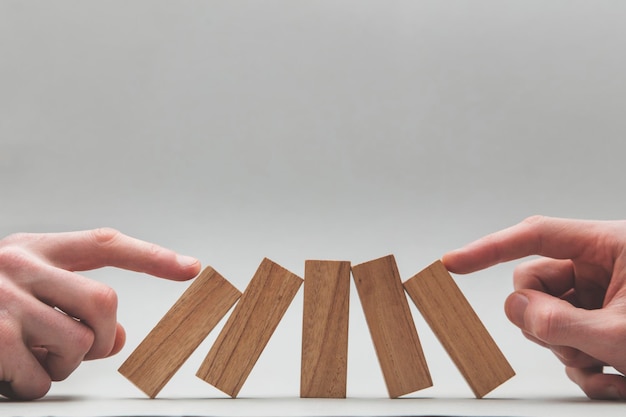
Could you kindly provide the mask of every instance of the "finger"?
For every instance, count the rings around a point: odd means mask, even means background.
[[[573,367],[584,368],[602,366],[606,364],[576,349],[566,346],[556,346],[550,345],[534,336],[526,331],[522,331],[523,335],[529,340],[545,348],[550,349],[553,353],[564,365]]]
[[[514,272],[514,285],[516,290],[529,289],[541,291],[568,301],[575,306],[587,309],[594,309],[601,308],[605,299],[606,289],[610,281],[610,274],[600,267],[583,263],[576,264],[570,260],[560,260],[548,258],[542,258],[525,262],[517,266]]]
[[[516,290],[529,289],[545,292],[559,298],[575,287],[575,281],[574,266],[571,260],[559,260],[548,258],[540,258],[535,260],[522,263],[515,268],[514,275],[514,286]]]
[[[35,399],[43,397],[49,390],[51,385],[51,379],[40,363],[26,346],[24,343],[21,331],[17,326],[13,326],[2,323],[1,331],[3,336],[0,340],[0,378],[3,382],[0,385],[0,394],[12,399],[27,400]]]
[[[30,372],[29,370],[21,369],[22,375],[17,377],[14,381],[4,381],[0,382],[0,395],[16,400],[33,400],[45,396],[50,389],[51,385],[51,381],[48,375],[39,364],[35,364],[36,360],[32,362],[32,367],[38,367],[42,372]],[[24,376],[28,376],[27,380]]]
[[[549,348],[560,361],[567,367],[582,368],[602,367],[606,365],[605,363],[577,349],[567,346],[548,346]]]
[[[612,374],[604,374],[602,367],[584,368],[567,367],[566,372],[569,378],[581,388],[589,398],[607,400],[626,400],[626,380],[624,376]]]
[[[606,341],[613,337],[618,337],[619,333],[609,327],[619,325],[619,320],[610,320],[606,310],[587,310],[574,307],[568,302],[541,292],[530,290],[523,290],[510,294],[505,303],[505,311],[509,319],[521,329],[547,345],[556,346],[568,346],[579,350],[592,357],[609,362],[606,358],[610,358],[614,353],[614,346]]]
[[[117,324],[117,310],[118,300],[115,291],[109,287],[99,282],[91,280],[72,272],[42,264],[37,268],[33,268],[30,272],[38,277],[36,285],[32,285],[31,291],[35,297],[51,306],[58,308],[72,317],[80,320],[83,325],[87,326],[93,331],[94,337],[93,343],[84,359],[95,359],[109,356],[116,340]]]
[[[13,277],[37,300],[59,309],[92,329],[95,338],[92,346],[85,359],[95,359],[109,356],[116,340],[117,312],[117,295],[110,287],[72,272],[52,266],[39,259],[35,259],[23,264],[22,268],[14,273]],[[36,300],[29,298],[22,301],[24,305],[29,305]]]
[[[93,344],[94,334],[87,326],[61,312],[41,303],[29,306],[22,318],[23,333],[26,346],[36,349],[45,348],[47,355],[41,357],[43,366],[47,372],[51,380],[56,381],[64,380],[78,367]]]
[[[150,243],[127,236],[113,229],[103,228],[86,231],[58,233],[42,235],[37,244],[42,254],[55,265],[61,268],[74,271],[90,270],[106,266],[112,266],[174,280],[187,280],[197,275],[200,269],[200,264],[197,259],[180,255],[172,251]]]
[[[522,258],[531,255],[540,255],[558,259],[575,258],[581,255],[588,246],[598,223],[589,221],[552,218],[539,216],[529,218],[518,224],[511,227],[486,236],[460,249],[452,251],[444,255],[443,262],[450,272],[461,273],[468,273],[477,271],[500,263]]]

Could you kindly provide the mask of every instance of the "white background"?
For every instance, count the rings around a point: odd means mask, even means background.
[[[357,264],[393,252],[405,280],[447,251],[534,214],[595,219],[624,218],[624,153],[626,149],[626,3],[619,1],[388,1],[295,2],[287,1],[219,2],[182,1],[40,2],[0,1],[0,233],[63,231],[108,226],[199,258],[243,289],[265,255],[301,276],[305,259],[345,259]],[[526,341],[506,319],[501,308],[511,288],[512,263],[456,279],[519,375],[490,395],[497,398],[583,397],[579,389],[567,380],[560,364],[548,353]],[[115,287],[120,297],[119,318],[128,331],[128,346],[115,358],[85,364],[66,381],[54,385],[49,396],[92,395],[142,398],[143,394],[116,372],[118,366],[188,286],[112,269],[84,273]],[[241,392],[242,397],[298,397],[302,295],[300,291]],[[348,392],[350,397],[386,397],[386,391],[357,297],[352,297]],[[472,398],[471,392],[415,309],[413,313],[436,386],[414,396]],[[220,398],[224,395],[193,376],[217,332],[215,331],[161,393],[161,397]]]

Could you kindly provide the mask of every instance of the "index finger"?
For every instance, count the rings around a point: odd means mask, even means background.
[[[57,267],[73,271],[84,271],[109,266],[145,273],[163,278],[175,280],[184,280],[192,278],[197,275],[200,269],[200,263],[197,259],[180,255],[173,251],[123,234],[115,229],[104,228],[84,231],[57,233],[40,235],[35,244],[42,255]]]
[[[442,260],[447,269],[456,273],[471,273],[500,263],[522,258],[531,255],[539,255],[557,259],[573,259],[579,257],[594,238],[598,222],[555,218],[540,216],[532,216],[518,224],[486,236],[471,243],[464,247],[445,254]]]

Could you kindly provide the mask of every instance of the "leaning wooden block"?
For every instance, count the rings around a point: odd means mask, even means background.
[[[202,364],[196,375],[203,380],[219,389],[233,398],[237,395],[301,285],[304,280],[266,258],[262,262],[234,310]]]
[[[516,374],[442,263],[437,261],[404,283],[404,287],[468,383],[477,398],[481,398],[498,386]]]
[[[433,385],[402,284],[394,257],[390,255],[385,257],[357,265],[352,267],[352,272],[370,332],[388,390],[389,396],[395,398]]]
[[[242,294],[211,267],[206,267],[195,280],[121,366],[118,371],[150,397],[154,398],[238,299]]]
[[[300,397],[305,398],[346,398],[348,331],[350,284],[350,261],[330,261],[306,260],[305,265],[303,320],[301,375]]]

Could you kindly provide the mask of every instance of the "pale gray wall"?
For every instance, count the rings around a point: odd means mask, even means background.
[[[584,218],[623,218],[626,211],[624,189],[626,142],[626,3],[621,1],[493,1],[200,2],[196,1],[0,1],[0,232],[73,230],[105,225],[189,253],[214,266],[242,289],[264,255],[301,274],[306,258],[339,258],[360,262],[393,252],[406,278],[448,250],[535,213]],[[114,387],[124,396],[138,393],[113,371],[185,287],[108,269],[90,275],[114,285],[120,294],[120,317],[129,329],[129,345],[116,359],[87,365],[57,390],[85,389],[88,376]],[[501,392],[532,392],[544,371],[569,388],[556,361],[520,337],[502,315],[502,303],[510,288],[511,265],[458,280],[522,375]],[[297,300],[252,378],[247,393],[272,393],[272,387],[297,396],[299,311]],[[356,298],[351,333],[353,392],[385,394]],[[426,329],[422,331],[433,362],[436,387],[425,395],[471,395]],[[192,365],[168,392],[207,396],[207,388],[194,380]],[[276,374],[274,385],[260,384],[273,364],[272,348],[287,369]]]

